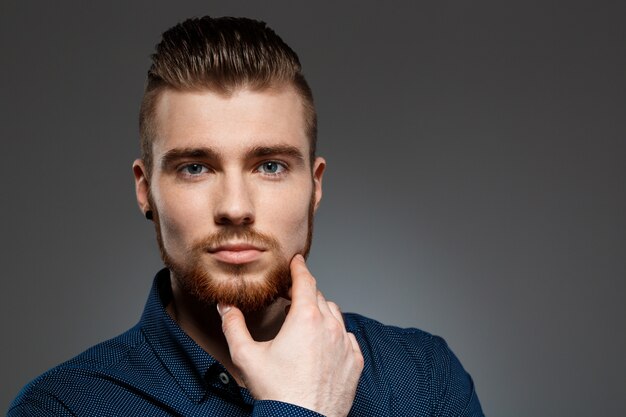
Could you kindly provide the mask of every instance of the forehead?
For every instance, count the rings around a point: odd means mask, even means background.
[[[160,95],[155,108],[156,135],[153,144],[153,152],[156,159],[165,152],[177,148],[210,147],[227,156],[235,157],[252,147],[265,146],[274,146],[278,144],[294,146],[301,150],[304,155],[308,154],[309,148],[302,99],[292,87],[284,87],[260,90],[240,89],[228,95],[209,90],[192,91],[166,90]]]

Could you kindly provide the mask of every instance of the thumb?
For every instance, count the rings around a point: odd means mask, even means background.
[[[245,348],[254,342],[249,332],[242,312],[235,306],[217,304],[217,309],[222,321],[222,329],[230,350],[231,356],[240,356],[235,354],[238,353],[245,352]]]

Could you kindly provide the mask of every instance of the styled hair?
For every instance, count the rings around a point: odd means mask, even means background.
[[[315,158],[317,131],[317,119],[311,90],[303,75],[298,55],[264,22],[245,18],[222,17],[216,18],[207,17],[187,19],[163,33],[152,59],[141,104],[139,121],[141,145],[141,156],[150,177],[152,170],[152,144],[157,132],[155,109],[160,93],[167,89],[190,91],[206,89],[225,95],[229,95],[241,88],[260,90],[290,86],[294,87],[302,100],[311,161]]]

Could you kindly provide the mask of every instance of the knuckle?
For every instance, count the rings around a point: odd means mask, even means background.
[[[337,342],[343,340],[345,335],[345,331],[343,327],[338,321],[333,319],[328,321],[327,330],[329,334],[329,338],[333,341]],[[349,343],[350,343],[348,339],[344,339]]]
[[[230,354],[232,362],[237,366],[242,366],[242,365],[247,363],[247,349],[242,349],[237,347],[239,346],[235,345],[233,346],[229,346],[230,350]]]
[[[361,351],[357,349],[354,349],[354,347],[350,347],[352,352],[351,357],[353,361],[354,366],[359,369],[363,369],[365,361],[364,362],[364,357]]]
[[[360,351],[356,351],[358,352],[355,352],[355,360],[357,364],[358,367],[362,369],[364,366],[364,358],[361,352]]]
[[[299,308],[299,314],[301,319],[307,322],[314,323],[318,321],[320,316],[320,311],[316,305],[307,305]]]
[[[331,301],[327,301],[327,303],[330,309],[334,310],[335,312],[339,312],[341,311],[339,307],[335,302]]]
[[[355,359],[355,366],[357,370],[362,371],[364,368],[364,361],[362,357],[361,356]]]

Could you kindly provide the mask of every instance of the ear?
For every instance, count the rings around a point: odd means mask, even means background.
[[[149,187],[150,189],[149,181],[145,167],[144,162],[140,159],[136,159],[133,163],[132,167],[135,183],[135,187],[137,202],[140,210],[144,216],[147,211],[152,209],[150,206],[149,197]]]
[[[315,198],[314,207],[315,212],[319,206],[322,196],[322,180],[323,176],[326,166],[326,162],[324,158],[320,157],[316,157],[313,167],[314,195],[315,193],[314,200]]]

